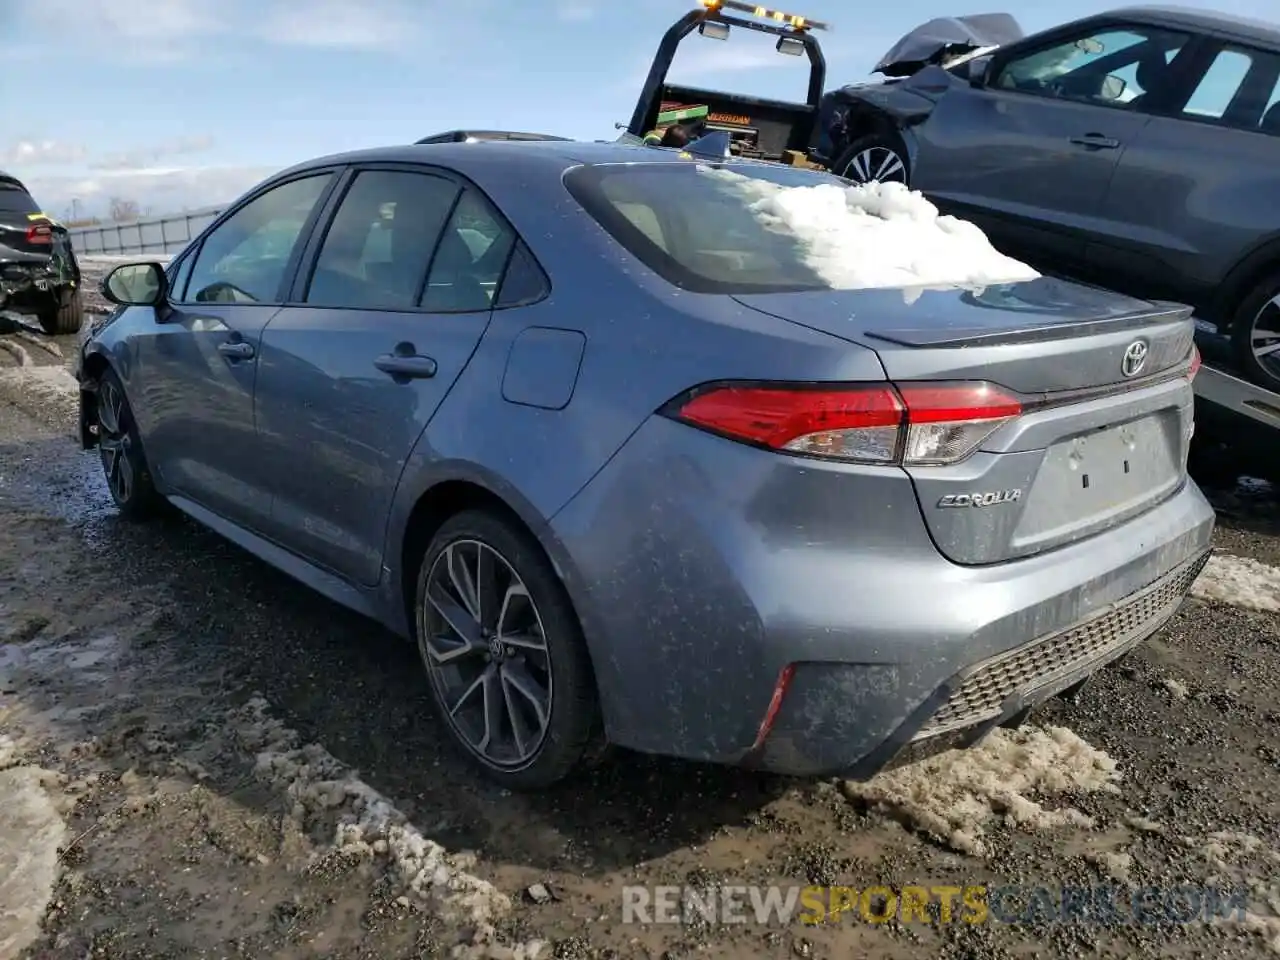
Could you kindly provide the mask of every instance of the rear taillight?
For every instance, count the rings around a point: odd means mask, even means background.
[[[1190,363],[1187,374],[1188,380],[1193,382],[1202,365],[1202,358],[1197,346],[1193,344]]]
[[[47,222],[36,222],[28,227],[26,233],[26,241],[30,244],[51,244],[53,240],[53,229],[51,224]]]
[[[946,383],[859,384],[842,386],[727,384],[699,388],[669,404],[663,412],[672,418],[732,439],[788,453],[870,464],[937,465],[957,463],[972,454],[998,427],[1023,412],[1020,398],[997,386],[983,382],[950,382]]]

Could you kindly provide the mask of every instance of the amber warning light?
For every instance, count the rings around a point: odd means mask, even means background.
[[[791,14],[738,0],[701,0],[701,4],[709,10],[731,10],[749,14],[761,19],[770,20],[797,30],[831,30],[828,24],[802,16]]]

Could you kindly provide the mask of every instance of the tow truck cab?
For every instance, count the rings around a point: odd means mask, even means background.
[[[831,29],[825,23],[736,0],[701,0],[701,6],[686,14],[664,33],[626,132],[639,139],[659,127],[659,117],[694,107],[706,107],[705,128],[728,132],[734,155],[777,161],[809,157],[817,142],[817,117],[826,79],[826,64],[820,45],[813,32]],[[776,48],[780,54],[808,57],[810,67],[806,103],[795,103],[666,83],[666,79],[681,41],[696,30],[707,39],[727,40],[733,27],[777,36]],[[748,16],[739,16],[726,11],[737,11]]]

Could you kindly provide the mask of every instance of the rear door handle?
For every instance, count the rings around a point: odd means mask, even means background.
[[[1121,146],[1120,140],[1103,136],[1099,134],[1086,134],[1086,135],[1070,138],[1070,143],[1096,149],[1115,149]]]
[[[255,350],[252,344],[242,341],[228,341],[218,345],[219,352],[225,356],[232,359],[251,359],[255,354]]]
[[[434,377],[438,371],[435,359],[417,354],[412,344],[403,343],[397,345],[394,352],[378,356],[374,361],[374,367],[396,380],[427,379]]]

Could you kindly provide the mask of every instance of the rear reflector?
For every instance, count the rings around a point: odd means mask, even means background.
[[[30,244],[51,244],[53,239],[53,232],[52,225],[47,222],[37,222],[28,227],[26,234],[26,241]]]
[[[795,664],[788,664],[781,670],[765,714],[758,729],[757,735],[751,750],[758,751],[764,744],[776,722],[786,695],[793,680],[795,672]]]
[[[1202,365],[1202,358],[1197,346],[1193,344],[1191,358],[1187,376],[1189,382],[1194,380]]]
[[[675,419],[738,441],[784,452],[859,463],[915,465],[956,463],[966,458],[1000,426],[1023,412],[1020,398],[991,383],[966,381],[945,383],[855,384],[836,387],[798,384],[726,384],[697,389],[672,402],[662,411]]]

